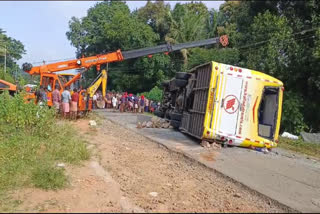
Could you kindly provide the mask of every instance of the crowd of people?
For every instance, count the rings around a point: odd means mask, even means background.
[[[69,87],[66,87],[62,93],[60,95],[60,87],[56,86],[52,93],[52,102],[53,106],[52,107],[56,109],[56,112],[66,119],[68,118],[71,119],[76,119],[78,115],[78,107],[79,93],[78,89],[75,88],[71,91]],[[40,90],[36,90],[36,95],[37,103],[41,106],[47,105],[48,100],[47,93],[48,89],[42,86],[40,86]]]
[[[120,111],[121,112],[126,112],[139,113],[150,112],[152,113],[160,107],[160,102],[158,102],[151,100],[147,99],[143,94],[139,96],[134,94],[125,92],[121,93],[117,92],[111,92],[107,93],[105,98],[106,102],[105,108],[110,109],[112,108]],[[98,91],[93,97],[93,104],[94,102],[93,109],[97,108],[97,103],[98,101],[103,99],[102,95],[100,91]]]
[[[148,112],[152,113],[160,107],[160,102],[153,101],[148,99],[143,95],[140,96],[125,92],[121,93],[117,92],[111,92],[107,93],[105,98],[103,98],[101,91],[97,91],[94,95],[92,99],[92,108],[97,110],[98,102],[104,99],[105,103],[104,108],[117,110],[121,112],[125,112],[140,113]],[[52,100],[53,108],[55,108],[57,113],[61,115],[62,118],[69,119],[76,119],[78,115],[79,90],[75,88],[72,90],[67,86],[60,95],[60,86],[56,86],[52,93]],[[47,94],[48,90],[46,87],[40,86],[40,90],[36,90],[36,95],[37,103],[42,106],[47,104],[48,99]]]

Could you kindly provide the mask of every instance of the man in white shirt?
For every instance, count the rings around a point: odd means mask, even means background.
[[[66,87],[64,91],[63,91],[61,95],[62,105],[63,113],[63,117],[66,118],[69,113],[70,109],[71,95],[69,89],[69,87]]]
[[[95,109],[96,107],[96,103],[97,97],[95,93],[93,96],[92,109]]]

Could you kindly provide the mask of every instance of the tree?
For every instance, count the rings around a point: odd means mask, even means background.
[[[124,14],[121,12],[116,12],[109,22],[105,23],[103,27],[104,27],[104,37],[106,41],[108,41],[109,45],[113,47],[117,47],[117,49],[127,50],[144,47],[147,47],[155,44],[155,43],[160,37],[153,31],[151,27],[129,14]]]
[[[154,2],[148,1],[146,5],[145,6],[140,8],[137,12],[137,17],[143,22],[147,24],[152,27],[153,31],[160,35],[159,41],[163,42],[165,40],[165,36],[169,33],[171,24],[170,15],[171,11],[170,10],[170,6],[169,4],[165,4],[164,1],[158,1]]]
[[[68,38],[81,54],[92,55],[109,52],[121,49],[122,51],[147,47],[155,45],[160,38],[158,34],[154,32],[153,28],[138,17],[137,13],[131,13],[127,5],[122,2],[102,2],[89,9],[87,16],[80,20],[73,17],[69,24],[69,31],[66,33]],[[129,60],[119,63],[114,63],[109,66],[109,75],[108,88],[113,88],[135,92],[143,90],[149,90],[156,84],[166,76],[168,65],[171,59],[167,56],[156,55],[150,59],[146,57],[142,58]],[[85,73],[85,77],[88,83],[95,78],[94,68],[90,71]],[[105,14],[109,12],[111,14]]]
[[[113,46],[109,43],[105,37],[105,29],[104,25],[110,23],[116,13],[117,14],[120,10],[122,14],[130,15],[130,11],[128,7],[124,2],[116,1],[107,1],[103,2],[98,2],[95,6],[88,9],[87,16],[80,20],[74,17],[72,17],[69,23],[69,30],[66,34],[72,45],[76,47],[77,49],[78,56],[83,54],[85,55],[89,55],[105,53],[117,49],[117,47]]]
[[[207,28],[206,28],[209,15],[208,11],[206,7],[203,3],[189,3],[181,5],[177,3],[171,15],[171,26],[170,31],[167,35],[166,40],[172,43],[181,43],[203,39],[207,37]],[[184,71],[187,67],[188,61],[188,51],[185,49],[180,50],[184,60]]]
[[[4,30],[0,29],[0,78],[1,78],[10,82],[14,83],[14,77],[18,70],[19,71],[20,71],[19,67],[16,61],[22,58],[22,55],[26,53],[25,48],[24,50],[24,45],[19,41],[6,35]],[[4,59],[6,55],[6,73],[4,73]]]
[[[82,24],[81,20],[73,16],[69,22],[69,25],[70,31],[67,32],[66,35],[68,39],[71,43],[77,50],[76,54],[79,58],[85,52],[88,44],[87,43],[86,32]]]

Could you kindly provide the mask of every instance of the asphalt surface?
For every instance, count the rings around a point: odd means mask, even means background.
[[[179,152],[198,161],[211,168],[243,184],[248,187],[289,207],[300,212],[320,212],[320,162],[308,157],[279,149],[274,149],[273,152],[267,154],[243,148],[232,147],[224,148],[214,153],[209,157],[205,154],[208,154],[208,149],[201,147],[198,141],[172,129],[148,128],[140,129],[136,128],[137,120],[137,115],[130,113],[118,113],[102,110],[97,111],[97,113],[116,123],[132,130],[152,140],[161,144],[174,151]],[[143,120],[148,119],[148,116],[139,116],[139,120]]]

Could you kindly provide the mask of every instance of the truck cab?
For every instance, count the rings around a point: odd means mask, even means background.
[[[202,140],[218,142],[225,144],[246,147],[262,147],[271,148],[277,146],[281,117],[283,90],[283,83],[279,80],[263,73],[257,71],[216,62],[212,62],[195,67],[189,73],[181,74],[177,73],[176,78],[170,81],[175,81],[177,89],[171,92],[176,98],[174,107],[169,114],[170,123],[176,128],[185,133]]]

